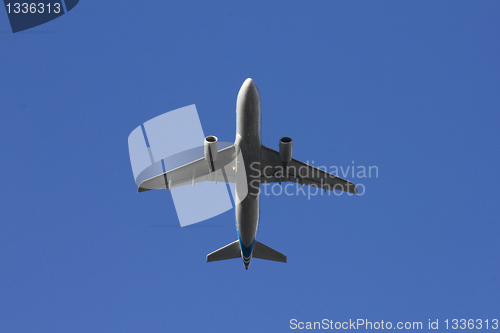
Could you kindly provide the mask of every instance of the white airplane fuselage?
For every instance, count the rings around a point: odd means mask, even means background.
[[[255,169],[255,165],[260,166],[262,145],[261,136],[261,104],[259,91],[252,79],[247,79],[243,84],[238,94],[236,111],[237,117],[237,125],[235,145],[236,149],[240,152],[244,162],[247,180],[246,184],[239,185],[248,187],[248,195],[240,203],[236,204],[235,211],[236,224],[243,262],[247,270],[252,256],[259,221],[260,191],[260,167]]]

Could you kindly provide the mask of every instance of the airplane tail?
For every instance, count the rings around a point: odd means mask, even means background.
[[[238,240],[233,242],[207,255],[207,262],[231,259],[237,258],[241,258],[241,250],[240,245]],[[252,257],[255,258],[274,261],[282,262],[287,263],[287,256],[255,240]]]
[[[235,241],[207,255],[207,262],[223,260],[236,258],[240,258],[241,256],[241,252],[240,245],[238,240]]]
[[[255,243],[252,257],[262,259],[281,262],[287,263],[287,259],[286,255],[283,254],[257,241],[255,241]]]

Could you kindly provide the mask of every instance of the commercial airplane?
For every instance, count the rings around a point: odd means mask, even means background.
[[[238,258],[242,258],[245,269],[249,267],[251,259],[256,258],[281,262],[288,261],[285,255],[257,241],[256,236],[259,221],[260,193],[260,183],[284,182],[289,181],[304,185],[315,186],[327,191],[339,190],[357,194],[357,188],[353,183],[292,158],[292,139],[288,137],[282,137],[279,142],[279,152],[262,145],[261,137],[261,104],[260,95],[256,85],[252,79],[247,78],[238,92],[236,111],[237,119],[236,139],[232,146],[218,150],[218,139],[214,136],[206,136],[204,143],[204,157],[144,181],[139,185],[138,192],[156,189],[169,189],[179,186],[186,185],[208,180],[217,182],[236,183],[236,195],[239,200],[235,204],[235,210],[238,239],[231,243],[207,255],[207,262]]]

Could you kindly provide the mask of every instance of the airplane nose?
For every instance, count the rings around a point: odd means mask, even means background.
[[[240,94],[254,94],[252,95],[258,94],[258,90],[256,85],[252,78],[247,78],[242,85],[240,89]]]
[[[254,79],[248,78],[247,78],[244,83],[243,86],[247,85],[250,88],[255,88],[256,86],[254,81],[252,80]]]
[[[255,83],[251,78],[247,78],[242,85],[238,94],[238,103],[242,103],[244,105],[244,109],[254,109],[256,105],[260,102],[260,96],[259,92]]]

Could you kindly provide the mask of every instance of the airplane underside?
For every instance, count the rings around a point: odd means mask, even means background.
[[[248,270],[251,259],[256,258],[287,263],[287,256],[257,241],[256,236],[259,221],[260,199],[260,183],[280,183],[289,181],[304,185],[314,186],[326,191],[342,191],[357,194],[357,187],[351,182],[292,158],[292,139],[288,137],[282,137],[279,142],[279,152],[263,145],[261,139],[261,104],[259,92],[253,80],[249,78],[243,84],[238,94],[236,110],[237,118],[236,139],[232,146],[218,150],[218,139],[214,136],[206,136],[204,144],[205,156],[199,159],[144,181],[139,185],[138,192],[148,191],[154,189],[171,189],[178,186],[183,186],[206,180],[211,181],[223,176],[219,181],[229,183],[235,183],[237,202],[235,202],[235,211],[238,240],[231,243],[207,255],[207,262],[238,258],[242,258],[244,266]]]

